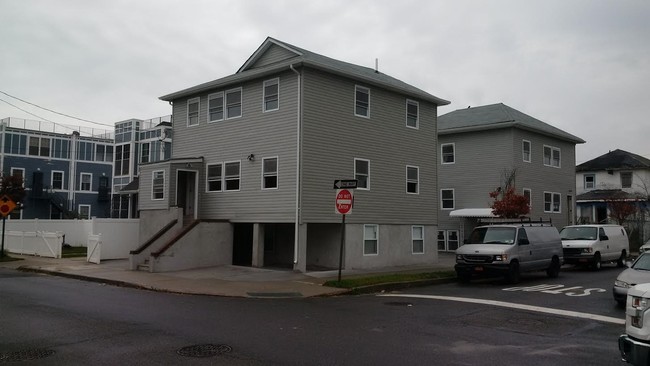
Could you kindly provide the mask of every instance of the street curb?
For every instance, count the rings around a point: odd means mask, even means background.
[[[353,288],[346,294],[366,294],[405,289],[409,288],[426,286],[449,283],[457,281],[457,277],[449,277],[403,282],[395,282],[364,286]]]
[[[16,268],[18,270],[23,272],[38,273],[80,280],[91,282],[100,283],[120,287],[124,287],[138,289],[157,291],[162,291],[159,290],[140,285],[135,284],[127,282],[87,276],[72,274],[64,272],[48,270],[44,269],[31,267],[27,266],[21,266]]]

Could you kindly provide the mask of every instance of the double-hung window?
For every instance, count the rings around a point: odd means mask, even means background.
[[[50,138],[30,137],[29,140],[29,155],[48,157],[50,156]]]
[[[553,192],[544,192],[544,213],[561,213],[561,194]]]
[[[544,153],[543,160],[545,166],[557,167],[558,169],[561,165],[561,158],[560,149],[555,147],[545,145],[543,149]]]
[[[216,164],[207,164],[207,176],[206,178],[207,182],[206,186],[208,192],[218,192],[223,190],[222,180],[223,178],[223,166],[221,162]]]
[[[62,171],[52,171],[51,174],[51,188],[55,190],[62,190],[64,185],[64,172]]]
[[[238,191],[240,188],[240,162],[226,162],[224,171],[225,189],[227,191]]]
[[[364,238],[363,255],[378,255],[378,225],[370,225],[366,224],[368,225],[364,225]]]
[[[406,126],[408,127],[417,129],[419,125],[419,106],[418,102],[410,100],[406,100]]]
[[[80,176],[80,190],[83,191],[91,191],[92,174],[88,173],[81,173]]]
[[[164,194],[165,176],[164,171],[160,170],[161,171],[152,171],[152,200],[160,200],[164,199]]]
[[[218,93],[210,94],[208,97],[208,122],[220,121],[224,119],[224,100],[223,91]]]
[[[264,81],[263,86],[263,111],[265,112],[277,110],[279,109],[279,78]]]
[[[527,200],[529,208],[532,208],[532,190],[528,188],[523,188],[523,195]]]
[[[369,190],[370,188],[369,171],[369,167],[370,161],[365,159],[360,159],[354,158],[354,175],[357,182],[357,189],[362,189]]]
[[[632,186],[633,177],[632,172],[622,172],[620,173],[621,181],[621,187],[624,188],[631,188]]]
[[[441,208],[444,210],[451,210],[455,208],[455,204],[454,189],[441,189],[441,194],[440,198],[441,202]]]
[[[187,125],[190,126],[194,126],[199,124],[199,114],[200,102],[200,98],[192,98],[194,99],[189,99],[187,103]]]
[[[453,143],[448,143],[446,144],[442,144],[441,147],[441,154],[442,164],[451,164],[455,163],[455,144]]]
[[[355,115],[358,116],[369,118],[370,89],[359,86],[355,86]]]
[[[419,167],[413,166],[406,166],[406,192],[410,194],[419,194]]]
[[[232,89],[233,90],[226,91],[226,119],[234,118],[242,116],[242,88]]]
[[[424,254],[424,226],[412,226],[412,254]]]
[[[78,207],[78,213],[80,218],[83,219],[89,219],[91,214],[91,205],[84,204],[80,204]]]
[[[524,162],[531,162],[531,142],[527,140],[522,140],[522,157]]]
[[[587,189],[591,189],[595,188],[595,175],[593,174],[585,174],[584,177],[584,188]]]
[[[264,158],[262,165],[263,166],[262,189],[278,189],[278,160],[277,156],[272,158]]]

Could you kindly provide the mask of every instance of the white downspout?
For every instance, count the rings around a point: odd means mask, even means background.
[[[295,214],[294,237],[294,265],[298,263],[299,249],[299,234],[300,212],[300,169],[301,147],[301,73],[296,70],[291,63],[289,67],[297,76],[297,106],[296,149],[296,170],[295,193]]]

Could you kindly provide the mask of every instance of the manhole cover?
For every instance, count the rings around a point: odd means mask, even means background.
[[[387,302],[383,303],[386,305],[395,306],[405,306],[409,307],[412,306],[412,303],[408,302],[393,301],[395,302]]]
[[[177,354],[187,357],[197,357],[195,358],[212,357],[224,353],[228,353],[232,351],[231,347],[227,345],[201,344],[203,345],[196,345],[184,347],[178,350]]]
[[[9,362],[13,362],[34,360],[44,358],[52,355],[56,352],[54,350],[40,349],[33,349],[29,350],[25,350],[17,351],[6,353],[0,353],[0,363]]]

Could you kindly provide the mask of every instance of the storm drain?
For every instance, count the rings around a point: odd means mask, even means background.
[[[203,358],[216,356],[224,353],[228,353],[232,351],[232,347],[222,344],[217,345],[211,344],[203,344],[201,345],[195,345],[184,347],[178,350],[176,354],[186,357]]]
[[[27,350],[23,350],[5,353],[0,353],[0,363],[11,362],[27,361],[41,359],[52,355],[56,352],[54,350],[42,349],[31,349]]]

